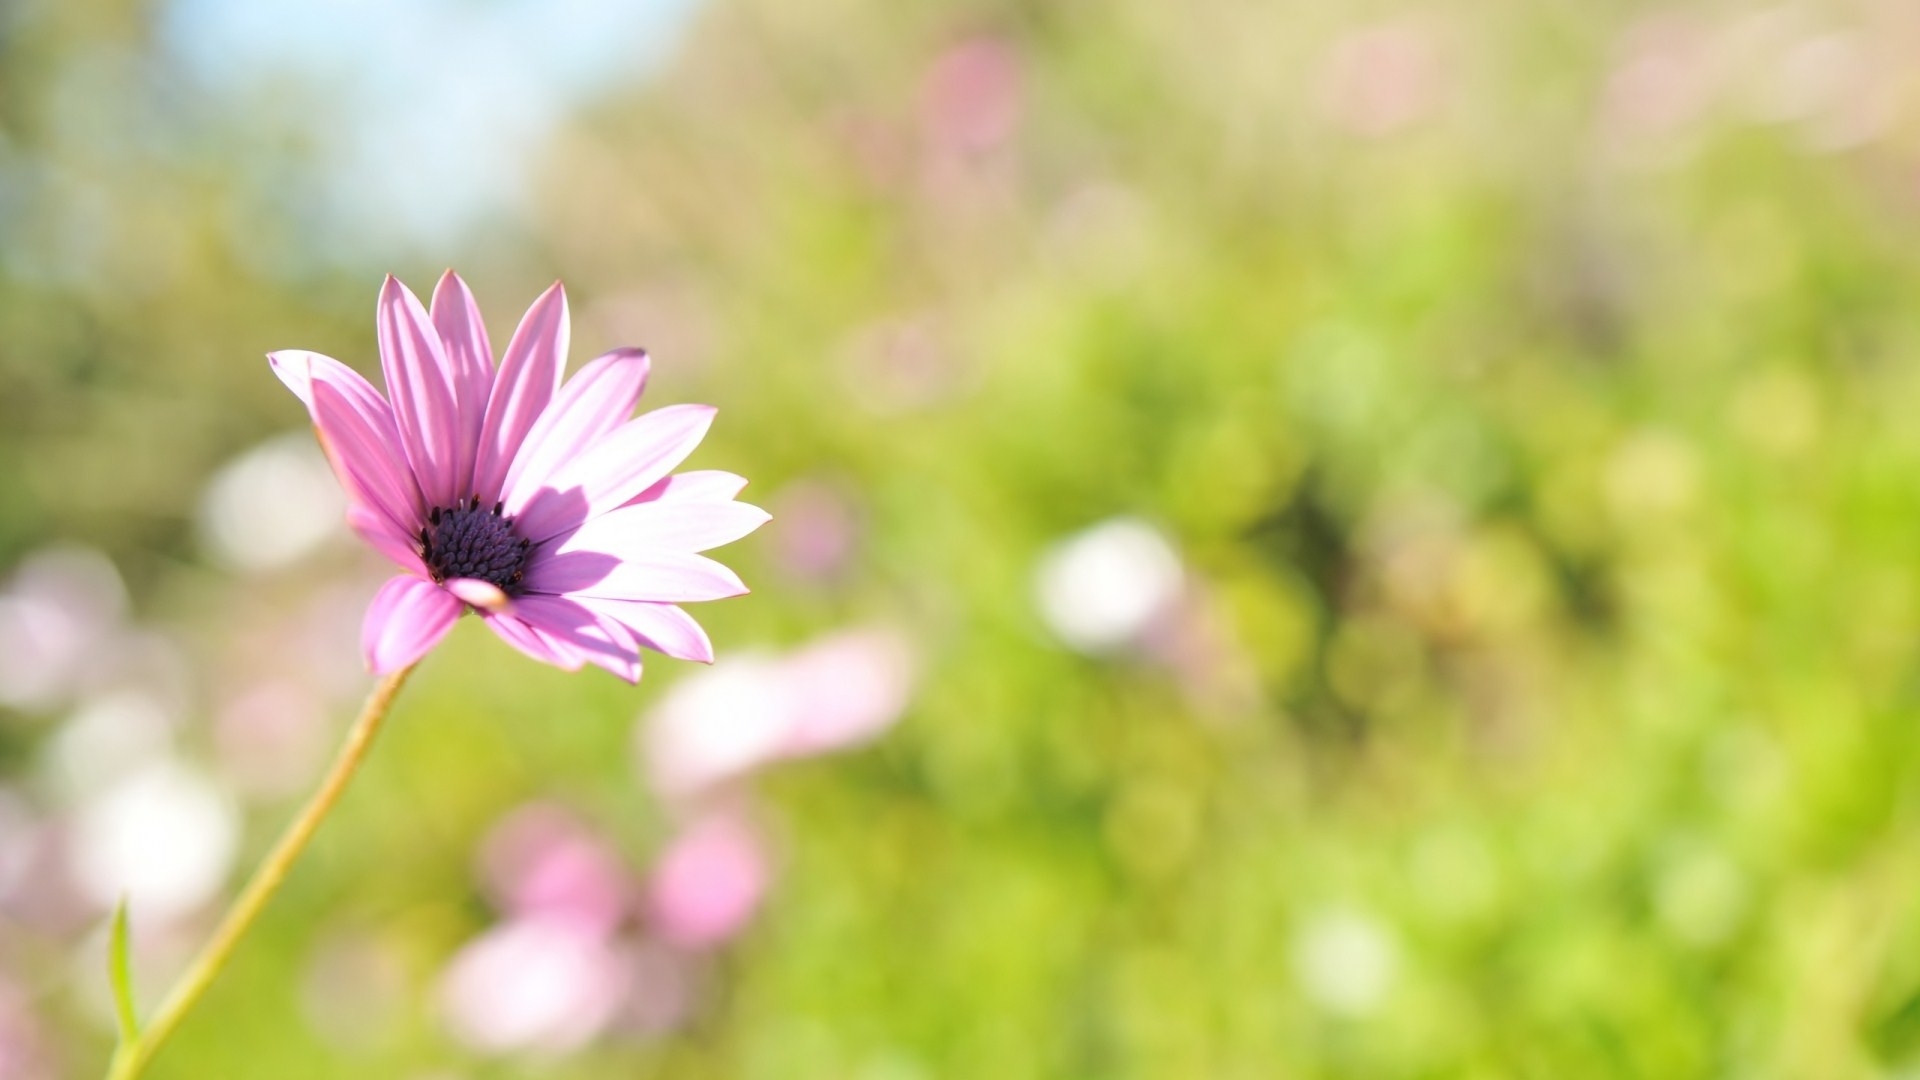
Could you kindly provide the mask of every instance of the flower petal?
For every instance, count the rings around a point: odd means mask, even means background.
[[[526,595],[514,601],[513,613],[548,638],[570,648],[586,660],[630,682],[638,682],[641,672],[637,642],[628,630],[616,620],[600,615],[569,599],[556,596]]]
[[[270,366],[275,375],[311,410],[312,404],[310,385],[312,376],[309,369],[317,363],[344,366],[337,361],[318,353],[302,350],[279,350],[267,354]]]
[[[577,653],[558,644],[515,615],[504,613],[483,613],[485,625],[506,643],[533,659],[569,671],[579,671],[586,661]]]
[[[463,495],[456,475],[460,428],[454,376],[437,329],[415,295],[390,274],[383,285],[377,312],[377,336],[385,377],[406,457],[429,506],[447,506]]]
[[[557,539],[553,549],[558,552],[581,550],[618,554],[644,548],[689,552],[703,551],[741,539],[769,520],[771,515],[758,507],[741,502],[699,502],[684,500],[630,504],[593,517],[569,535]]]
[[[396,432],[390,407],[378,390],[355,370],[337,360],[318,353],[301,350],[282,350],[267,354],[271,369],[311,412],[313,408],[312,384],[317,381],[329,383],[351,407],[372,425],[383,431],[392,430]],[[399,446],[396,433],[393,445],[397,454]]]
[[[508,513],[515,517],[521,535],[537,543],[575,527],[596,513],[620,506],[669,473],[693,451],[710,427],[715,410],[705,405],[673,405],[646,413],[619,427],[556,472],[543,487],[533,490],[521,507],[508,506]]]
[[[518,507],[557,470],[630,417],[644,389],[650,369],[650,359],[641,349],[621,349],[599,356],[569,379],[529,432],[511,466],[504,485],[503,499],[509,507]]]
[[[373,548],[387,557],[402,569],[418,577],[427,577],[427,571],[420,557],[417,538],[400,534],[383,513],[363,504],[350,502],[346,514],[348,526]]]
[[[563,287],[558,281],[535,301],[523,318],[505,352],[493,384],[476,455],[472,487],[484,502],[498,501],[508,471],[529,431],[552,401],[559,383],[569,339],[567,306]]]
[[[720,502],[734,499],[749,482],[743,477],[721,470],[690,470],[665,477],[631,499],[627,505],[645,502],[691,499]]]
[[[483,611],[505,611],[510,603],[509,598],[500,588],[489,582],[470,578],[455,578],[444,582],[444,588],[467,605]]]
[[[458,599],[429,581],[410,575],[400,575],[389,580],[375,596],[366,614],[362,636],[363,650],[369,667],[377,674],[389,674],[415,663],[445,636],[465,608]]]
[[[309,389],[313,402],[311,414],[324,451],[349,498],[381,513],[396,533],[405,536],[416,532],[424,518],[420,494],[399,445],[399,434],[384,401],[376,395],[369,399],[358,394],[350,383],[343,388],[330,378],[319,377],[320,368],[315,367]]]
[[[430,317],[443,345],[450,373],[457,420],[458,437],[454,449],[454,480],[456,495],[472,492],[473,471],[493,381],[493,355],[479,308],[467,286],[452,270],[447,270],[437,285],[431,300]]]
[[[574,600],[598,614],[617,620],[634,634],[640,645],[673,658],[703,663],[713,663],[714,655],[710,639],[697,621],[679,607],[669,604],[575,596]]]
[[[692,602],[727,598],[749,592],[732,570],[701,555],[643,548],[626,556],[594,551],[553,552],[535,558],[527,570],[523,585],[529,593],[554,595],[563,594],[668,603]]]

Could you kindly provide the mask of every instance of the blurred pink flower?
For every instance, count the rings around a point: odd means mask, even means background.
[[[513,919],[495,926],[462,948],[441,977],[442,1014],[455,1038],[478,1051],[495,1053],[528,1050],[556,1053],[578,1048],[606,1028],[627,1001],[631,977],[626,951],[600,932],[559,920],[538,917]]]
[[[379,590],[363,624],[363,648],[370,668],[386,674],[418,661],[470,609],[507,643],[536,659],[573,671],[590,662],[632,682],[639,680],[641,646],[683,659],[711,661],[711,646],[700,626],[676,604],[738,595],[747,591],[733,571],[696,553],[738,539],[768,520],[763,510],[732,500],[746,481],[726,472],[698,471],[669,475],[703,438],[715,411],[707,406],[676,404],[629,420],[647,379],[650,361],[641,349],[617,349],[594,360],[561,386],[569,333],[565,295],[558,282],[533,303],[496,368],[479,310],[465,284],[449,270],[435,291],[430,312],[397,280],[387,277],[377,309],[379,349],[391,402],[348,366],[316,353],[284,350],[268,356],[277,376],[305,402],[348,503],[348,522],[362,538],[404,570]]]
[[[911,649],[900,635],[884,629],[836,633],[780,658],[740,656],[676,683],[655,707],[642,730],[650,771],[657,789],[669,798],[690,799],[742,774],[781,759],[823,753],[856,746],[874,738],[898,719],[910,698],[914,664]]]
[[[558,806],[536,803],[520,808],[496,825],[483,843],[480,854],[481,876],[498,907],[512,918],[533,917],[561,921],[580,929],[609,934],[619,925],[633,892],[631,877],[619,854]]]
[[[26,995],[10,982],[0,980],[0,1076],[13,1080],[50,1080],[61,1072],[55,1068],[39,1022]]]
[[[805,581],[818,581],[834,577],[847,565],[859,541],[861,526],[859,508],[840,487],[822,480],[802,479],[784,487],[774,498],[773,508],[784,524],[774,537],[774,558],[794,578]]]
[[[81,692],[103,672],[114,669],[122,640],[128,633],[125,623],[126,595],[119,573],[106,557],[90,549],[57,547],[38,552],[23,562],[0,597],[0,703],[31,710],[56,706]]]
[[[305,785],[324,759],[330,730],[326,714],[318,697],[291,681],[269,680],[253,684],[217,712],[213,730],[214,745],[224,772],[249,796],[276,797],[291,794]]]
[[[989,150],[1008,139],[1016,131],[1022,112],[1021,69],[1017,55],[1004,41],[992,38],[974,38],[948,49],[937,58],[925,77],[922,92],[922,116],[925,129],[938,148],[952,153],[976,153]]]
[[[1407,21],[1367,27],[1340,40],[1332,49],[1322,76],[1321,90],[1327,111],[1333,120],[1356,134],[1373,137],[1384,136],[1406,128],[1432,112],[1446,94],[1450,80],[1444,56],[1433,33],[1422,23]]]
[[[662,940],[684,948],[707,948],[725,941],[744,929],[760,905],[770,879],[770,861],[760,837],[743,815],[734,810],[710,810],[687,826],[658,858],[647,891],[647,910],[653,930]]]

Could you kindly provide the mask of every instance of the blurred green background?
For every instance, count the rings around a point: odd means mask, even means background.
[[[448,264],[473,284],[499,346],[528,301],[558,276],[572,297],[574,360],[637,343],[655,355],[648,403],[711,402],[720,419],[691,466],[741,472],[774,523],[720,554],[756,591],[697,609],[722,658],[713,669],[655,659],[640,687],[536,666],[469,624],[425,662],[364,774],[231,968],[151,1071],[154,1078],[1045,1077],[1892,1077],[1920,1074],[1920,67],[1920,11],[1898,0],[1757,4],[883,3],[878,0],[248,4],[238,0],[21,0],[0,10],[0,548],[0,968],[0,1077],[96,1076],[112,1044],[100,927],[115,894],[130,889],[144,1005],[150,1006],[319,771],[362,692],[357,620],[385,571],[347,535],[302,415],[261,354],[310,347],[374,373],[373,298],[389,270],[424,294]],[[660,794],[654,728],[777,725],[800,701],[891,729],[844,752],[733,775],[692,809]],[[851,632],[887,646],[821,669],[819,649]]]

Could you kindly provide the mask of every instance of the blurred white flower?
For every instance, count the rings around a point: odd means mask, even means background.
[[[442,1014],[452,1034],[467,1046],[487,1054],[527,1050],[558,1053],[579,1047],[605,1028],[628,998],[630,965],[623,949],[600,932],[553,919],[527,918],[500,923],[461,949],[442,976],[441,995]]]
[[[163,922],[189,913],[214,896],[224,882],[235,853],[240,821],[231,798],[199,773],[175,761],[151,764],[117,782],[81,809],[73,830],[69,855],[75,880],[84,895],[104,911],[126,896],[134,919]]]
[[[913,652],[903,636],[887,630],[868,629],[836,633],[781,657],[733,652],[704,671],[691,673],[673,686],[650,713],[641,732],[649,772],[658,791],[672,799],[689,799],[719,784],[780,759],[825,753],[857,746],[876,737],[899,718],[908,703],[914,676]]]
[[[170,754],[173,727],[165,709],[151,696],[127,690],[88,699],[58,730],[46,746],[46,764],[55,781],[70,798],[92,793]]]
[[[199,523],[203,539],[214,556],[229,567],[248,572],[264,572],[288,566],[307,556],[341,530],[344,506],[331,470],[309,434],[302,432],[275,437],[246,451],[216,472],[201,499]]]
[[[1310,999],[1329,1012],[1352,1018],[1374,1013],[1392,989],[1399,969],[1399,948],[1390,930],[1368,915],[1347,909],[1320,913],[1302,925],[1295,934],[1292,951],[1295,980]]]
[[[1136,518],[1124,517],[1107,520],[1057,543],[1042,557],[1034,582],[1041,613],[1054,633],[1069,646],[1084,653],[1102,653],[1136,642],[1180,598],[1184,577],[1182,565],[1170,542],[1154,527]]]

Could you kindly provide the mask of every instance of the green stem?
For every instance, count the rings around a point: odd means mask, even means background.
[[[277,841],[226,914],[213,935],[180,978],[139,1036],[116,1051],[106,1080],[132,1080],[140,1074],[178,1024],[217,977],[241,939],[275,893],[360,766],[393,701],[412,670],[412,666],[384,677],[375,685],[319,787]]]

